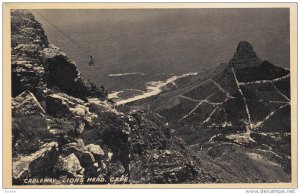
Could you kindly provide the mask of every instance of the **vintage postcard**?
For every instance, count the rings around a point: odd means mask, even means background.
[[[297,3],[3,3],[4,54],[3,73],[4,78],[3,181],[3,188],[297,188]]]

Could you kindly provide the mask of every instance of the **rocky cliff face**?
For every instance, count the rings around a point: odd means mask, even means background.
[[[12,126],[13,169],[13,184],[105,184],[110,183],[114,184],[141,183],[185,183],[214,182],[219,179],[214,178],[213,173],[203,171],[199,162],[181,140],[172,136],[169,128],[162,118],[153,112],[141,111],[125,114],[116,111],[108,100],[106,91],[95,86],[84,78],[77,69],[75,64],[61,51],[49,43],[42,27],[34,18],[32,14],[25,10],[13,10],[11,14],[12,46],[12,115],[13,121]]]
[[[46,95],[53,90],[57,90],[65,93],[69,95],[84,99],[88,97],[95,97],[105,99],[107,95],[106,92],[96,87],[83,77],[77,69],[75,63],[69,60],[67,56],[59,49],[49,43],[42,27],[41,24],[36,21],[31,13],[26,11],[16,10],[11,12],[11,45],[12,85],[12,96],[14,97],[26,90],[33,92],[39,100],[43,100]]]

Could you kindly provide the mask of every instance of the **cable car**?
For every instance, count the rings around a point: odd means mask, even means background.
[[[91,66],[95,65],[94,61],[92,56],[88,56],[90,57],[89,66]]]

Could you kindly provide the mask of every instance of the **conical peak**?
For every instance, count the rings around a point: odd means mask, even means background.
[[[251,55],[255,54],[256,55],[252,46],[249,42],[245,41],[240,41],[237,47],[236,52],[237,55],[243,54],[244,55],[251,54]]]
[[[260,63],[260,59],[257,56],[252,46],[249,42],[245,41],[240,41],[238,45],[235,53],[233,57],[230,61],[230,64],[233,66],[238,68],[256,65]]]

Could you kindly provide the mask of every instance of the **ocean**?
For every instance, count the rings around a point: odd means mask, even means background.
[[[214,67],[223,62],[227,62],[233,55],[238,44],[242,40],[250,42],[260,58],[267,60],[276,65],[289,68],[290,59],[289,50],[289,9],[160,9],[120,10],[98,10],[94,9],[86,10],[58,10],[45,9],[41,10],[32,10],[37,20],[42,23],[49,41],[66,53],[70,59],[75,61],[78,68],[84,76],[97,85],[104,85],[111,95],[119,95],[121,101],[154,91],[158,91],[160,87],[170,79],[186,75],[192,76],[199,72]],[[90,56],[94,57],[95,65],[89,67]]]

